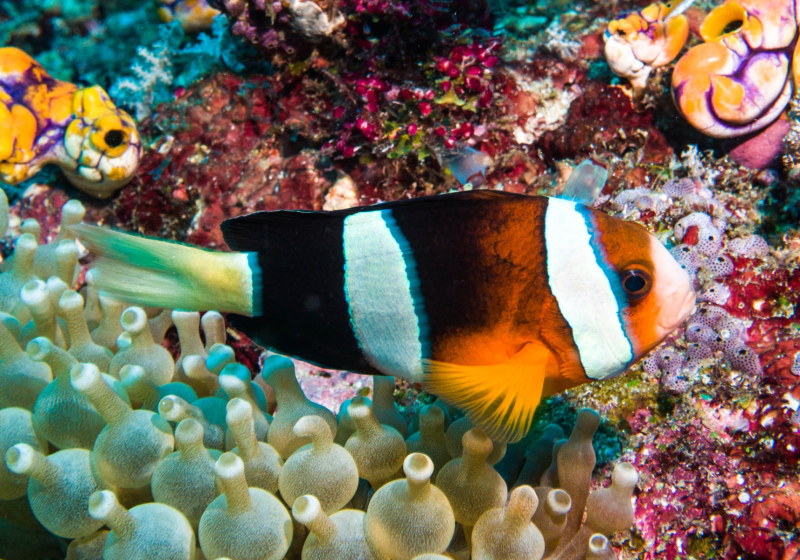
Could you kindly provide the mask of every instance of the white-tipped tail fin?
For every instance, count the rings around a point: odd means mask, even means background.
[[[228,252],[215,252],[175,243],[145,238],[96,226],[82,224],[70,227],[86,248],[100,257],[92,271],[93,279],[100,291],[124,301],[140,305],[197,311],[213,309],[251,316],[261,315],[261,272],[256,253]]]

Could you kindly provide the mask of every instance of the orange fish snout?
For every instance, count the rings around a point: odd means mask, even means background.
[[[700,28],[701,35],[706,42],[691,49],[678,61],[672,79],[673,96],[678,109],[693,126],[707,135],[720,138],[741,136],[764,128],[777,119],[786,107],[792,94],[793,43],[797,34],[797,24],[793,2],[741,1],[730,1],[718,7],[706,16]]]
[[[634,362],[642,358],[681,325],[693,311],[695,302],[695,294],[690,277],[669,252],[654,236],[649,236],[649,249],[653,270],[652,276],[653,282],[649,295],[631,307],[626,320],[628,333],[633,347]]]

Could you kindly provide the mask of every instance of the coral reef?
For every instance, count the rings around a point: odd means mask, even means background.
[[[171,24],[159,24],[155,3],[130,0],[24,0],[0,5],[0,34],[6,46],[24,49],[58,80],[105,88],[118,106],[137,116],[142,148],[139,170],[126,187],[104,201],[83,197],[50,167],[15,187],[2,185],[10,201],[0,280],[0,376],[17,364],[20,378],[6,378],[0,388],[0,453],[24,443],[46,457],[68,449],[91,449],[106,420],[70,382],[69,330],[58,304],[64,291],[75,288],[81,295],[90,340],[116,354],[128,342],[119,320],[126,306],[94,294],[84,251],[58,232],[80,196],[87,221],[206,247],[223,247],[218,227],[224,219],[263,209],[335,209],[469,188],[490,188],[530,194],[560,194],[580,160],[590,157],[608,168],[608,180],[595,206],[605,212],[641,223],[677,254],[694,278],[701,302],[687,325],[623,378],[559,394],[541,405],[531,435],[485,461],[506,481],[511,500],[485,519],[491,527],[515,526],[510,534],[534,533],[529,524],[513,522],[534,500],[522,486],[537,487],[544,472],[553,485],[553,447],[576,422],[576,409],[593,408],[604,417],[592,440],[597,462],[591,485],[595,491],[621,461],[633,464],[639,474],[632,529],[588,538],[585,557],[634,560],[713,559],[789,560],[800,552],[797,470],[800,463],[800,338],[798,311],[800,247],[800,117],[790,110],[786,141],[755,139],[758,172],[739,167],[734,143],[705,136],[681,118],[670,94],[672,63],[652,68],[640,99],[604,60],[604,32],[611,22],[627,21],[629,11],[646,18],[649,2],[360,0],[316,1],[307,14],[327,35],[296,28],[290,2],[217,2],[223,12],[206,32],[184,32],[177,10]],[[260,374],[253,379],[271,405],[257,413],[261,396],[242,382],[241,413],[244,436],[228,431],[226,394],[216,395],[220,371],[232,361],[258,373],[267,357],[244,336],[227,326],[215,336],[193,325],[189,334],[231,346],[215,354],[169,329],[170,315],[144,309],[155,340],[177,358],[184,342],[198,353],[181,362],[173,383],[157,386],[134,364],[104,379],[119,397],[170,422],[176,448],[154,467],[153,478],[191,448],[200,453],[194,467],[207,475],[198,503],[216,499],[221,488],[207,484],[218,455],[235,447],[244,465],[266,463],[264,482],[251,485],[275,492],[281,462],[256,435],[274,411],[274,396]],[[398,408],[388,408],[369,378],[293,362],[296,379],[308,399],[333,411],[347,399],[373,397],[373,416],[401,433],[407,452],[429,453],[437,474],[452,457],[423,450],[435,440],[461,457],[462,438],[473,426],[414,385],[385,386]],[[0,556],[7,558],[63,558],[66,543],[43,530],[27,503],[28,481],[0,462]],[[781,12],[780,3],[747,4],[741,27],[728,17],[722,37],[701,45],[700,22],[717,3],[698,3],[684,12],[689,28],[687,47],[717,50],[746,70],[762,59],[793,61],[793,49],[754,50],[754,28]],[[298,497],[292,536],[313,549],[364,550],[360,538],[342,539],[330,527],[358,527],[369,492],[363,481],[346,509],[328,515],[307,496]],[[565,528],[572,497],[559,491],[539,494],[534,523],[551,557]],[[68,558],[105,546],[107,530],[70,542]],[[139,489],[111,488],[128,512],[154,498]],[[6,407],[6,388],[11,380],[32,388],[26,407]],[[783,94],[792,81],[788,62],[779,88],[771,81],[743,85],[745,92]],[[342,407],[334,442],[344,447],[357,426]],[[167,502],[186,516],[197,535],[198,509],[185,501]],[[464,531],[457,525],[449,557],[468,550]],[[765,41],[796,33],[796,16],[788,26],[761,35]],[[47,253],[48,272],[32,273],[31,255]],[[297,416],[278,431],[292,442]],[[716,15],[743,16],[728,1]],[[302,554],[303,543],[294,541],[287,554]],[[408,432],[388,418],[398,411]],[[164,2],[164,7],[201,5],[185,2]],[[737,79],[723,69],[713,79]],[[765,157],[782,148],[782,158]]]

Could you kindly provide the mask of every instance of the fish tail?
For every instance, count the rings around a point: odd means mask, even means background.
[[[114,231],[107,228],[82,224],[71,227],[83,245],[99,257],[92,271],[92,279],[100,291],[118,299],[140,305],[195,311],[214,310],[252,316],[261,314],[261,272],[256,253],[242,252],[215,252],[171,242],[162,241]]]

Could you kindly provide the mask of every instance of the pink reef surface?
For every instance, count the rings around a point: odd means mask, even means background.
[[[56,185],[34,184],[12,206],[16,216],[39,218],[47,238],[55,234],[61,206],[71,197],[79,197],[88,209],[86,221],[213,248],[225,248],[218,226],[226,218],[261,210],[338,208],[463,189],[447,168],[448,155],[480,152],[489,167],[472,178],[473,186],[532,194],[557,194],[574,166],[588,156],[608,166],[609,182],[595,205],[603,211],[643,223],[671,248],[694,277],[700,298],[697,313],[654,354],[620,379],[574,389],[557,398],[569,407],[591,407],[601,412],[622,441],[621,458],[634,463],[640,473],[634,528],[613,538],[620,558],[646,560],[688,558],[791,560],[800,558],[800,283],[800,233],[790,226],[780,229],[761,203],[773,189],[797,189],[782,169],[758,173],[738,166],[722,150],[681,123],[668,97],[666,71],[656,72],[644,108],[633,108],[628,89],[601,72],[603,22],[631,4],[598,3],[554,17],[554,26],[529,37],[490,34],[493,15],[481,2],[462,12],[443,9],[444,3],[426,0],[393,2],[349,0],[322,6],[343,13],[345,22],[327,37],[310,40],[298,35],[284,11],[275,21],[250,13],[265,2],[227,2],[235,32],[258,46],[273,66],[270,75],[219,73],[173,93],[175,97],[138,125],[146,144],[141,166],[133,182],[109,201],[96,201]],[[368,378],[306,366],[298,372],[311,397],[335,410],[341,401],[372,385]],[[257,372],[260,348],[231,329],[228,336],[241,361]],[[418,387],[402,390],[402,404],[414,409]]]

